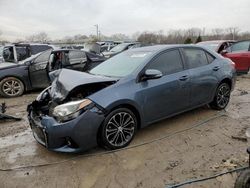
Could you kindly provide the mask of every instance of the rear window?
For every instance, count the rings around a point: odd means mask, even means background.
[[[185,50],[184,48],[184,51],[187,62],[189,68],[194,68],[202,66],[209,64],[208,63],[207,57],[205,51],[204,51],[201,49],[190,48],[186,48]]]

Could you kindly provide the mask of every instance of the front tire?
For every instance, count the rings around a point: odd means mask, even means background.
[[[235,184],[235,188],[249,188],[250,186],[250,169],[246,170],[240,173],[240,174],[237,178]]]
[[[0,94],[1,96],[9,98],[14,97],[21,96],[23,94],[24,90],[24,85],[21,80],[17,79],[19,78],[11,77],[5,77],[0,83]]]
[[[222,110],[225,109],[228,104],[230,99],[231,89],[229,84],[227,83],[221,83],[218,87],[216,91],[216,95],[215,93],[214,99],[210,104],[211,108],[218,110]]]
[[[130,110],[126,108],[119,108],[113,111],[106,117],[102,126],[101,135],[102,142],[104,145],[106,147],[113,150],[115,149],[119,149],[127,146],[131,142],[135,135],[137,128],[137,119],[133,112]]]

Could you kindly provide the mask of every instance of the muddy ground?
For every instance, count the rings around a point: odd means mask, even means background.
[[[0,169],[8,169],[23,166],[60,162],[60,163],[47,166],[33,167],[4,172],[0,171],[0,188],[18,187],[23,188],[44,187],[48,188],[53,187],[79,187],[83,188],[94,187],[106,187],[111,188],[122,187],[126,188],[153,187],[165,187],[167,184],[185,181],[189,179],[206,177],[238,167],[247,165],[246,147],[250,146],[249,141],[234,139],[231,136],[245,137],[245,129],[250,126],[250,75],[246,75],[238,77],[236,87],[232,95],[231,102],[225,112],[221,112],[212,110],[207,107],[203,107],[160,122],[139,131],[131,145],[135,145],[153,140],[157,138],[166,137],[160,140],[152,142],[148,144],[108,154],[101,154],[106,151],[100,148],[96,148],[86,153],[79,155],[56,153],[48,151],[37,143],[33,138],[26,117],[26,105],[37,96],[37,92],[25,95],[15,99],[6,99],[0,98],[0,102],[6,101],[9,108],[7,109],[9,114],[15,115],[24,118],[19,122],[0,122]],[[210,188],[233,188],[237,173],[225,175],[212,180],[202,182],[182,187],[189,188],[195,187]],[[199,126],[195,126],[209,118],[209,121]],[[83,157],[87,154],[94,154],[91,156]]]

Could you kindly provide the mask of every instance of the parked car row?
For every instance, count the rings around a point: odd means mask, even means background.
[[[45,51],[49,49],[55,49],[55,47],[51,45],[45,44],[36,44],[16,43],[18,44],[13,44],[7,45],[0,47],[0,57],[2,57],[2,62],[9,62],[16,63],[20,61],[22,61],[28,58],[41,52]]]
[[[117,149],[125,147],[132,141],[135,135],[138,130],[158,121],[195,108],[208,104],[214,109],[221,110],[225,108],[229,102],[231,92],[234,88],[236,78],[235,65],[230,59],[225,58],[213,51],[194,45],[159,45],[132,49],[123,52],[105,61],[89,71],[88,73],[65,69],[58,70],[51,73],[53,80],[52,85],[40,93],[34,102],[28,106],[28,118],[35,139],[42,145],[51,151],[66,152],[76,152],[85,151],[96,146],[98,144],[110,149]]]
[[[0,63],[0,95],[4,97],[14,97],[22,95],[24,91],[27,91],[39,88],[46,88],[50,83],[49,73],[52,71],[63,68],[71,69],[81,71],[87,71],[91,69],[106,59],[102,56],[99,56],[95,54],[90,53],[79,50],[70,50],[66,49],[54,50],[50,49],[46,51],[35,55],[23,61],[19,61],[18,63],[8,62]]]

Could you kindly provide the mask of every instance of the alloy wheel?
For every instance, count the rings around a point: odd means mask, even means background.
[[[21,92],[22,88],[20,81],[16,80],[7,80],[7,81],[3,83],[2,88],[2,90],[6,95],[11,96],[15,96],[19,94]]]
[[[220,86],[218,90],[217,97],[217,103],[220,108],[225,108],[227,105],[229,101],[230,97],[230,87],[226,84],[224,84]]]
[[[106,138],[110,145],[114,146],[115,147],[120,147],[125,145],[131,141],[135,132],[135,127],[136,123],[134,119],[129,113],[125,112],[121,112],[114,114],[109,120],[105,130],[105,134]]]

